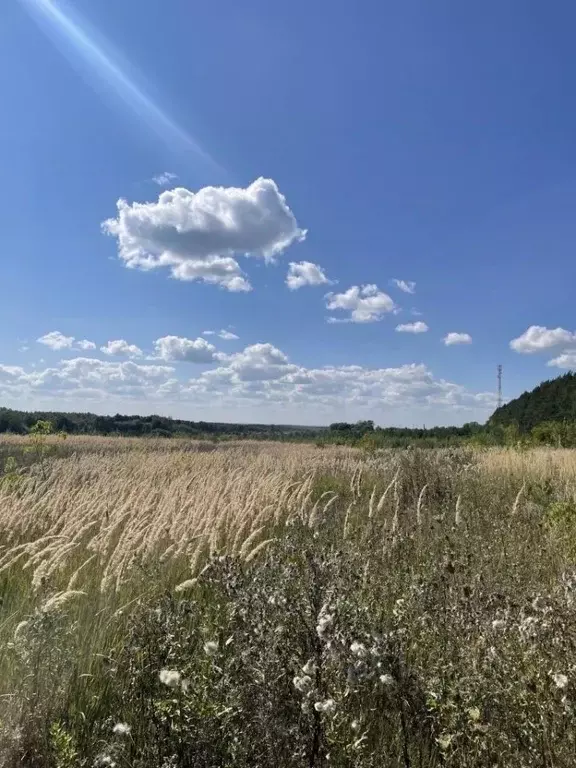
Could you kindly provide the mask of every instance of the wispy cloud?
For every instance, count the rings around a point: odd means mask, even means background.
[[[178,175],[170,172],[163,172],[153,177],[151,180],[159,186],[167,186],[178,179]]]
[[[416,283],[413,281],[409,281],[398,279],[393,279],[391,282],[398,288],[402,291],[409,294],[415,294]]]
[[[394,329],[398,332],[410,333],[415,334],[426,333],[429,329],[427,324],[421,321],[411,322],[413,323],[400,324]]]

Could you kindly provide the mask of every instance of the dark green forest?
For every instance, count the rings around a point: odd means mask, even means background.
[[[576,423],[576,373],[571,372],[556,378],[545,381],[529,392],[525,392],[520,396],[496,410],[489,421],[489,425],[515,425],[522,434],[528,433],[539,425],[548,422],[564,423]]]
[[[237,424],[181,420],[155,415],[146,416],[117,414],[113,416],[103,416],[90,413],[47,412],[43,411],[29,412],[0,408],[0,433],[27,434],[33,424],[39,421],[49,421],[54,431],[68,434],[164,437],[220,437],[225,436],[275,439],[289,436],[293,438],[306,437],[311,433],[317,434],[323,428],[317,427],[252,424]]]

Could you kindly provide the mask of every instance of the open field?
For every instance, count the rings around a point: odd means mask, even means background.
[[[0,440],[1,462],[12,456],[0,487],[0,764],[62,768],[112,764],[142,768],[193,766],[412,766],[573,766],[576,749],[576,452],[559,450],[413,450],[364,453],[352,448],[243,442],[210,443],[116,438],[49,438],[28,452],[29,438],[9,437]]]

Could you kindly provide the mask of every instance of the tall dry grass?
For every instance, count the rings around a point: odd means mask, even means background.
[[[356,449],[252,442],[192,443],[188,441],[69,437],[64,443],[54,439],[46,467],[25,465],[15,481],[0,483],[0,643],[7,651],[0,657],[0,734],[8,746],[0,757],[49,768],[92,764],[113,714],[132,719],[132,746],[116,747],[126,766],[163,765],[177,732],[181,753],[174,765],[227,765],[216,744],[239,745],[249,708],[258,700],[267,714],[251,713],[264,742],[270,732],[299,744],[292,754],[282,741],[284,765],[323,765],[331,748],[332,764],[421,766],[564,765],[572,743],[556,744],[567,724],[556,708],[554,675],[572,674],[566,661],[572,648],[572,561],[575,537],[576,455],[569,451],[382,451],[367,456]],[[201,701],[188,692],[171,715],[168,731],[157,723],[158,707],[173,711],[156,690],[159,664],[187,665],[202,693]],[[218,634],[231,650],[208,675],[201,643]],[[514,731],[495,700],[505,700],[524,728],[542,711],[535,728],[542,745]],[[313,688],[291,686],[299,659],[323,670]],[[189,707],[187,728],[207,739],[202,754],[182,748],[184,703]],[[253,758],[249,742],[234,764],[271,766],[279,744],[267,744],[268,757]],[[362,649],[352,667],[346,659],[351,641],[373,647],[370,676]],[[0,455],[21,455],[25,437],[0,440]],[[565,595],[554,620],[530,605],[539,597],[554,606]],[[363,686],[382,678],[394,686],[383,695]],[[555,650],[547,623],[566,633]],[[240,718],[218,731],[229,709]],[[455,747],[466,744],[466,758]]]

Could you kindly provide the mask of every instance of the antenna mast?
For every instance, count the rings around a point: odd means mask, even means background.
[[[500,408],[503,402],[502,395],[502,379],[503,367],[500,363],[497,367],[497,380],[498,384],[497,395],[497,407]]]

